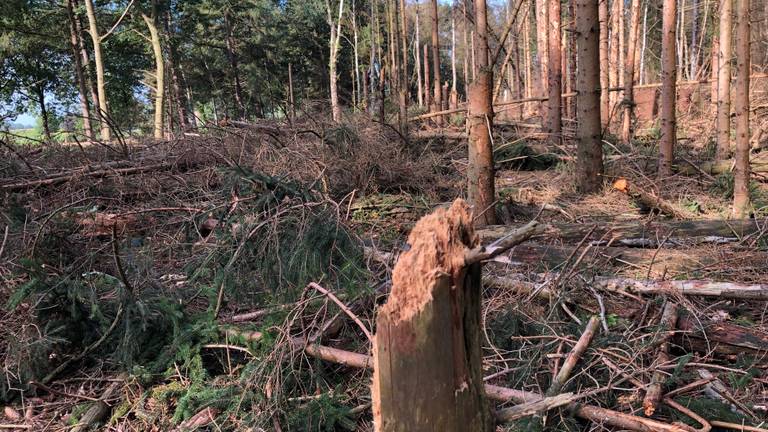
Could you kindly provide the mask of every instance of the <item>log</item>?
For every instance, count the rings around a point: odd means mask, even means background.
[[[613,183],[612,187],[617,190],[626,194],[635,200],[641,206],[653,210],[655,209],[668,216],[678,219],[685,219],[694,216],[686,211],[678,207],[666,200],[644,190],[635,184],[631,185],[627,179],[623,178],[619,178]]]
[[[669,351],[669,341],[675,328],[678,316],[676,304],[669,301],[665,304],[660,321],[660,325],[658,331],[662,333],[660,337],[660,343],[657,358],[656,365],[664,365],[670,360]],[[649,417],[653,415],[657,408],[662,396],[662,386],[666,379],[666,375],[657,368],[651,377],[651,381],[646,391],[643,402],[644,414]]]
[[[551,396],[535,401],[528,402],[498,411],[496,415],[497,420],[503,422],[510,422],[523,417],[534,415],[567,405],[575,401],[579,397],[571,393],[563,393],[555,396]]]
[[[728,160],[704,162],[694,167],[686,162],[676,164],[677,172],[687,175],[695,175],[701,172],[712,175],[717,175],[732,171],[735,163],[733,159]],[[759,156],[751,158],[750,163],[751,172],[762,173],[768,173],[768,157],[764,156]]]
[[[742,220],[702,220],[641,223],[637,221],[601,224],[593,230],[593,225],[581,223],[571,224],[554,224],[548,235],[552,238],[565,243],[578,243],[589,234],[588,240],[593,245],[657,248],[662,240],[670,236],[664,244],[665,247],[687,247],[698,244],[718,244],[738,241],[746,236],[762,233],[761,227],[766,221]],[[486,227],[477,231],[483,243],[491,242],[508,232],[509,227],[496,225]]]
[[[89,429],[97,423],[101,421],[108,415],[111,405],[107,403],[116,396],[122,388],[124,384],[124,380],[127,378],[127,374],[121,374],[116,381],[112,382],[106,389],[98,401],[93,403],[89,409],[85,413],[77,424],[69,432],[83,432]]]
[[[746,349],[756,354],[765,353],[768,349],[768,333],[757,328],[752,328],[726,322],[707,322],[688,316],[682,316],[678,322],[678,328],[685,333],[681,337],[685,343],[689,339],[709,342],[699,349],[708,350],[710,346],[717,351],[738,354],[743,354]],[[695,349],[699,348],[701,344],[692,344]]]
[[[703,280],[667,280],[663,281],[605,277],[596,277],[594,282],[595,286],[608,291],[619,292],[629,292],[639,294],[654,294],[687,295],[756,300],[768,300],[768,284],[754,284],[731,282],[722,282]]]
[[[481,263],[477,262],[467,265],[465,254],[478,245],[468,204],[458,199],[449,209],[441,208],[417,222],[407,241],[411,248],[402,254],[394,268],[392,290],[386,304],[379,309],[373,347],[374,369],[371,394],[375,429],[381,432],[409,431],[424,432],[437,430],[450,432],[473,431],[491,431],[493,426],[483,389],[481,343]]]

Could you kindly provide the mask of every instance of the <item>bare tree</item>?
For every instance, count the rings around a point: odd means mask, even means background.
[[[141,14],[150,34],[149,39],[152,47],[156,69],[155,72],[155,85],[154,89],[155,93],[154,120],[154,138],[159,140],[163,138],[163,109],[165,90],[164,82],[165,74],[165,68],[157,21],[157,4],[153,0],[151,15]]]
[[[676,0],[663,1],[662,20],[662,79],[661,102],[661,133],[659,167],[659,177],[666,177],[671,175],[674,150],[676,139],[676,23],[677,8]]]
[[[329,62],[330,92],[332,116],[334,122],[341,122],[342,114],[338,94],[338,82],[337,65],[341,36],[341,25],[343,14],[344,0],[339,0],[338,9],[338,16],[334,21],[333,10],[330,0],[326,0],[326,10],[327,14],[326,18],[330,28],[330,39],[329,47],[330,51]]]
[[[730,85],[731,79],[732,37],[732,10],[733,0],[721,0],[720,7],[719,38],[718,71],[717,114],[716,125],[717,123],[717,144],[716,159],[721,160],[727,159],[730,155],[731,151],[730,137],[731,131],[730,123],[731,99]]]
[[[88,99],[87,82],[85,76],[80,50],[81,41],[80,40],[81,35],[78,27],[76,23],[73,0],[66,0],[66,6],[70,31],[70,47],[73,53],[73,66],[75,70],[75,80],[77,84],[80,101],[84,132],[89,141],[94,139],[91,123],[90,107]]]
[[[750,0],[737,0],[736,12],[737,16],[736,53],[737,58],[735,96],[734,103],[735,107],[736,139],[735,152],[733,216],[740,218],[749,217],[750,198],[749,194],[750,166],[749,156],[750,146],[749,122],[750,114],[750,73],[751,69],[750,52]]]
[[[632,136],[631,131],[631,123],[634,104],[634,85],[635,63],[637,52],[637,44],[639,29],[640,7],[641,0],[631,0],[630,11],[630,30],[628,42],[624,79],[624,114],[621,137],[622,141],[627,145],[630,141]]]
[[[487,27],[487,9],[485,0],[474,0],[475,10],[476,59],[478,71],[469,91],[469,102],[467,120],[469,134],[468,199],[474,207],[477,225],[495,224],[496,220],[495,209],[495,183],[492,144],[490,133],[493,123],[493,97],[492,93],[493,79],[493,66],[490,61]]]
[[[548,13],[549,23],[548,48],[549,62],[547,114],[546,131],[549,135],[551,142],[559,142],[562,134],[561,100],[562,86],[562,41],[560,24],[561,18],[561,7],[560,0],[549,0],[549,9]]]
[[[603,167],[601,133],[602,129],[600,103],[600,45],[599,0],[576,0],[575,9],[577,54],[578,58],[576,85],[578,118],[577,134],[578,144],[578,167],[579,187],[582,192],[591,193],[599,190],[602,182]]]

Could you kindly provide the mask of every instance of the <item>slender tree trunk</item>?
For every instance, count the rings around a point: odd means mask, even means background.
[[[749,216],[750,210],[749,184],[750,178],[750,163],[749,159],[750,143],[749,123],[750,115],[750,95],[749,97],[751,64],[750,57],[750,0],[736,0],[737,25],[736,32],[736,56],[737,60],[736,73],[735,99],[734,99],[736,135],[734,175],[734,191],[733,214],[735,218],[745,218]]]
[[[432,57],[433,65],[432,69],[433,75],[433,96],[431,108],[432,113],[438,111],[442,108],[442,87],[440,73],[440,56],[439,33],[439,21],[437,0],[431,0],[432,14],[432,30],[431,34],[432,52]],[[437,124],[441,124],[440,120]]]
[[[165,92],[164,80],[165,78],[165,68],[157,22],[156,6],[153,1],[153,9],[151,17],[142,13],[142,17],[150,33],[150,37],[156,69],[155,74],[156,78],[155,91],[154,124],[154,138],[158,140],[163,139],[164,135],[163,126],[163,108]]]
[[[711,59],[710,82],[710,110],[716,119],[718,107],[718,90],[719,86],[718,82],[719,64],[719,38],[716,32],[712,37]]]
[[[562,90],[562,71],[561,66],[562,56],[560,20],[561,14],[561,7],[560,0],[549,0],[549,33],[548,42],[549,64],[547,114],[547,125],[546,130],[549,135],[550,142],[555,143],[559,143],[561,139],[562,131],[561,104],[562,100],[561,96]]]
[[[476,78],[470,88],[467,121],[469,136],[468,198],[474,209],[476,220],[476,225],[481,226],[496,223],[495,204],[495,183],[492,142],[490,134],[493,124],[493,97],[492,93],[493,79],[493,66],[490,62],[487,29],[487,9],[485,0],[474,0],[475,12],[475,31],[477,40],[475,57],[477,62],[478,70]]]
[[[400,124],[399,125],[400,131],[403,136],[407,136],[408,122],[408,86],[407,61],[408,57],[407,40],[407,18],[405,6],[405,0],[399,0],[399,6],[396,0],[394,5],[398,39],[401,56],[398,66],[399,79],[398,94],[398,100]]]
[[[97,26],[96,17],[93,5],[93,0],[84,0],[89,24],[89,32],[92,38],[94,53],[94,58],[97,80],[97,88],[101,122],[101,140],[108,141],[111,139],[109,126],[106,120],[109,116],[105,84],[104,66],[101,48],[101,37]]]
[[[417,76],[417,98],[419,107],[424,107],[424,98],[422,82],[422,70],[421,66],[420,43],[421,40],[420,35],[420,25],[419,21],[420,11],[420,5],[418,2],[416,6],[415,28],[416,34],[414,46],[415,60],[415,65]]]
[[[618,10],[619,13],[618,18],[618,42],[619,60],[617,64],[618,68],[618,87],[624,87],[624,80],[625,58],[626,49],[625,30],[625,13],[624,0],[619,1]]]
[[[72,0],[67,0],[66,6],[67,10],[70,32],[70,45],[73,55],[73,66],[75,70],[75,79],[78,89],[84,132],[88,140],[94,140],[94,136],[92,131],[90,110],[87,92],[87,84],[83,68],[79,47],[81,45],[80,38],[81,35],[78,30],[75,19],[74,5]]]
[[[236,116],[241,120],[245,120],[247,114],[244,101],[239,69],[239,62],[237,54],[235,50],[235,43],[229,11],[224,11],[224,21],[226,33],[225,42],[227,55],[230,65],[234,87],[234,97],[237,108],[237,112]]]
[[[575,1],[570,1],[568,4],[569,9],[568,14],[571,22],[568,34],[568,85],[566,89],[567,94],[575,91],[576,81],[577,57],[576,38],[577,38],[576,31]],[[575,98],[566,98],[566,107],[567,117],[571,119],[576,119],[576,102]]]
[[[644,10],[643,18],[642,39],[642,44],[640,49],[639,72],[638,77],[638,81],[641,85],[645,83],[645,57],[647,37],[647,27],[648,7],[648,3],[647,1]]]
[[[549,33],[549,9],[548,5],[551,0],[536,0],[536,18],[537,40],[537,54],[540,68],[539,91],[539,96],[543,98],[548,96],[549,59],[548,49],[549,49],[548,41]],[[545,103],[540,104],[540,113],[543,120],[545,116],[544,109]]]
[[[452,77],[450,97],[449,96],[450,104],[449,103],[450,109],[455,109],[458,103],[457,82],[456,57],[456,45],[455,22],[455,14],[456,13],[452,12],[451,23],[451,67]]]
[[[640,6],[640,0],[631,0],[630,11],[630,29],[626,59],[624,82],[624,99],[623,103],[624,109],[624,115],[621,134],[622,140],[625,144],[629,144],[632,138],[631,129],[631,125],[634,103],[634,82],[635,64],[639,26]]]
[[[697,53],[698,49],[697,45],[698,41],[698,30],[699,20],[698,16],[699,12],[699,0],[692,0],[691,32],[689,51],[689,64],[690,62],[689,74],[690,78],[695,80],[698,73],[698,66],[697,61],[698,57]]]
[[[35,86],[35,92],[38,98],[38,105],[40,110],[40,114],[42,122],[44,136],[47,142],[49,143],[53,141],[51,132],[50,128],[49,117],[47,108],[45,100],[45,93],[44,89],[42,85],[39,84]]]
[[[91,115],[93,116],[93,111],[100,114],[100,108],[97,87],[94,75],[95,71],[91,66],[89,53],[84,40],[84,31],[81,16],[78,12],[80,5],[79,0],[73,0],[74,13],[74,21],[78,38],[78,47],[82,61],[83,70],[86,81],[86,85],[91,95],[90,100],[92,107]],[[93,117],[91,119],[92,134],[95,138],[95,127]],[[101,125],[102,119],[98,114],[95,118]]]
[[[327,19],[331,30],[330,37],[329,51],[330,49],[329,62],[330,96],[331,100],[332,118],[335,123],[340,123],[342,119],[342,114],[339,102],[338,87],[337,58],[339,50],[341,35],[341,22],[343,15],[343,8],[344,0],[339,1],[338,17],[334,23],[333,10],[330,3],[330,0],[326,0],[327,14]]]
[[[576,0],[575,14],[578,60],[577,79],[576,83],[578,118],[577,128],[579,176],[579,187],[582,192],[590,193],[599,191],[602,183],[603,164],[602,157],[602,126],[600,118],[601,112],[599,108],[600,102],[600,39],[599,4],[601,0]]]
[[[182,90],[182,82],[180,70],[180,66],[178,62],[179,56],[176,42],[172,39],[173,31],[171,11],[165,12],[165,31],[166,43],[168,47],[166,61],[170,72],[172,97],[175,101],[179,119],[179,125],[182,131],[186,131],[189,127],[189,108],[190,106],[185,94]]]
[[[610,9],[610,23],[609,68],[609,89],[613,89],[619,86],[619,46],[619,4],[624,0],[613,0]],[[609,91],[608,95],[609,103],[609,107],[607,123],[610,126],[615,115],[616,101],[618,93],[614,91]]]
[[[292,65],[290,62],[288,65],[288,91],[289,113],[289,117],[292,123],[296,121],[296,116],[293,80]],[[362,88],[367,88],[364,84]]]
[[[675,48],[676,42],[676,0],[671,0],[663,2],[662,21],[662,79],[661,102],[661,136],[660,145],[659,176],[662,178],[670,176],[672,166],[676,136],[676,52]]]
[[[463,45],[464,49],[463,66],[463,79],[465,95],[465,100],[468,100],[469,74],[469,58],[470,46],[468,38],[468,30],[469,21],[466,6],[467,0],[461,0],[463,13]]]
[[[353,0],[352,3],[352,14],[353,40],[354,62],[354,75],[356,86],[356,90],[357,98],[360,99],[360,92],[361,84],[360,74],[359,47],[359,43],[357,23],[356,16],[356,2]],[[357,109],[357,104],[355,104],[355,109]],[[360,100],[356,101],[360,104]]]
[[[601,86],[600,100],[601,124],[603,129],[607,129],[610,116],[610,102],[609,98],[610,72],[609,24],[609,7],[608,0],[599,0],[599,20],[600,30],[599,37],[600,81],[600,88]]]
[[[432,109],[431,84],[431,79],[429,61],[429,45],[425,43],[423,48],[424,82],[424,99],[425,105],[430,107],[430,111]]]
[[[531,57],[530,35],[531,29],[531,19],[535,19],[535,11],[533,11],[533,0],[524,0],[528,2],[527,15],[524,21],[523,34],[523,56],[525,64],[524,68],[525,72],[524,78],[525,88],[525,98],[531,98],[533,95],[533,90],[532,77],[533,75]]]
[[[730,158],[731,148],[730,139],[731,129],[730,125],[731,79],[732,37],[732,10],[733,0],[720,0],[719,44],[718,65],[718,86],[717,109],[717,143],[716,160],[724,160]]]

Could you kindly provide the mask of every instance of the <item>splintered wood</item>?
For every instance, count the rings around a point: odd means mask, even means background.
[[[490,431],[492,422],[484,396],[481,363],[480,331],[481,273],[480,263],[465,266],[465,253],[479,244],[472,226],[472,217],[468,206],[460,199],[448,209],[440,209],[418,221],[408,240],[410,247],[399,259],[394,269],[392,290],[388,302],[380,309],[377,319],[377,331],[374,340],[374,369],[372,390],[374,422],[377,431]]]

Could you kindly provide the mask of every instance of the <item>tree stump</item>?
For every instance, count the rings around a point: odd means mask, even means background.
[[[418,222],[408,238],[410,249],[401,255],[394,269],[392,290],[387,303],[380,309],[377,319],[377,330],[373,346],[374,366],[372,393],[375,429],[380,432],[433,432],[491,431],[492,419],[485,398],[481,366],[481,263],[466,265],[465,253],[480,243],[473,229],[472,216],[465,201],[458,200],[448,209],[439,209]]]

